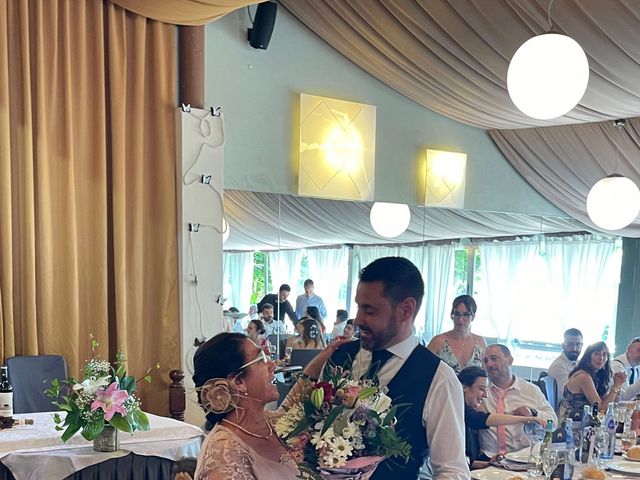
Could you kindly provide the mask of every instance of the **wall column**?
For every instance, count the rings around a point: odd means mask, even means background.
[[[195,108],[204,108],[204,87],[205,83],[204,78],[204,58],[205,30],[205,26],[179,26],[178,31],[179,95],[178,103],[189,104]]]
[[[623,238],[623,252],[619,290],[615,333],[616,355],[624,352],[631,338],[640,335],[640,239],[636,238]]]

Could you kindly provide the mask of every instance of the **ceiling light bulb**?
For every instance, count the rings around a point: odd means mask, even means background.
[[[640,212],[640,191],[634,182],[626,177],[618,175],[611,175],[602,179],[593,185],[588,195],[586,205],[588,215],[595,225],[606,230],[619,230],[631,224],[637,217]]]
[[[509,65],[507,76],[507,86],[510,97],[517,108],[525,114],[533,118],[546,120],[563,116],[575,107],[584,95],[589,79],[589,66],[587,58],[583,50],[577,42],[568,36],[554,33],[548,33],[529,38],[515,53]]]
[[[410,222],[411,214],[408,205],[404,204],[387,203],[383,202],[376,202],[372,207],[370,214],[370,221],[375,232],[384,237],[391,238],[398,236],[405,232]]]

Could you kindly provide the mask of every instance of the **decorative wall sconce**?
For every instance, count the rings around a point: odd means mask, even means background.
[[[376,106],[367,105],[304,94],[300,94],[300,134],[298,190],[299,195],[346,200],[373,200],[374,190]]]
[[[463,153],[458,153],[427,149],[426,172],[425,205],[439,207],[460,208],[464,208],[464,201],[466,174],[466,165],[467,155]]]

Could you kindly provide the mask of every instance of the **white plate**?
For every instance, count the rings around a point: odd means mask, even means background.
[[[617,462],[610,462],[607,466],[612,470],[624,473],[628,473],[633,474],[640,475],[640,463],[635,462],[623,461]]]
[[[633,462],[640,462],[640,459],[636,459],[628,457],[624,452],[622,455],[622,456],[625,460]]]
[[[494,467],[488,467],[488,468],[479,470],[475,470],[471,471],[471,478],[477,480],[509,480],[514,477],[518,476],[524,479],[528,478],[527,477],[527,472],[518,472],[508,471],[503,469],[499,469]]]
[[[525,447],[527,448],[517,451],[513,452],[509,452],[505,454],[505,458],[513,462],[520,463],[528,463],[530,452],[530,447]]]

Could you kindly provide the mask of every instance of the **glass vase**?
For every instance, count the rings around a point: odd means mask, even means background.
[[[99,452],[113,452],[119,449],[118,430],[114,427],[110,425],[105,425],[103,431],[93,441],[93,447],[94,451]]]

